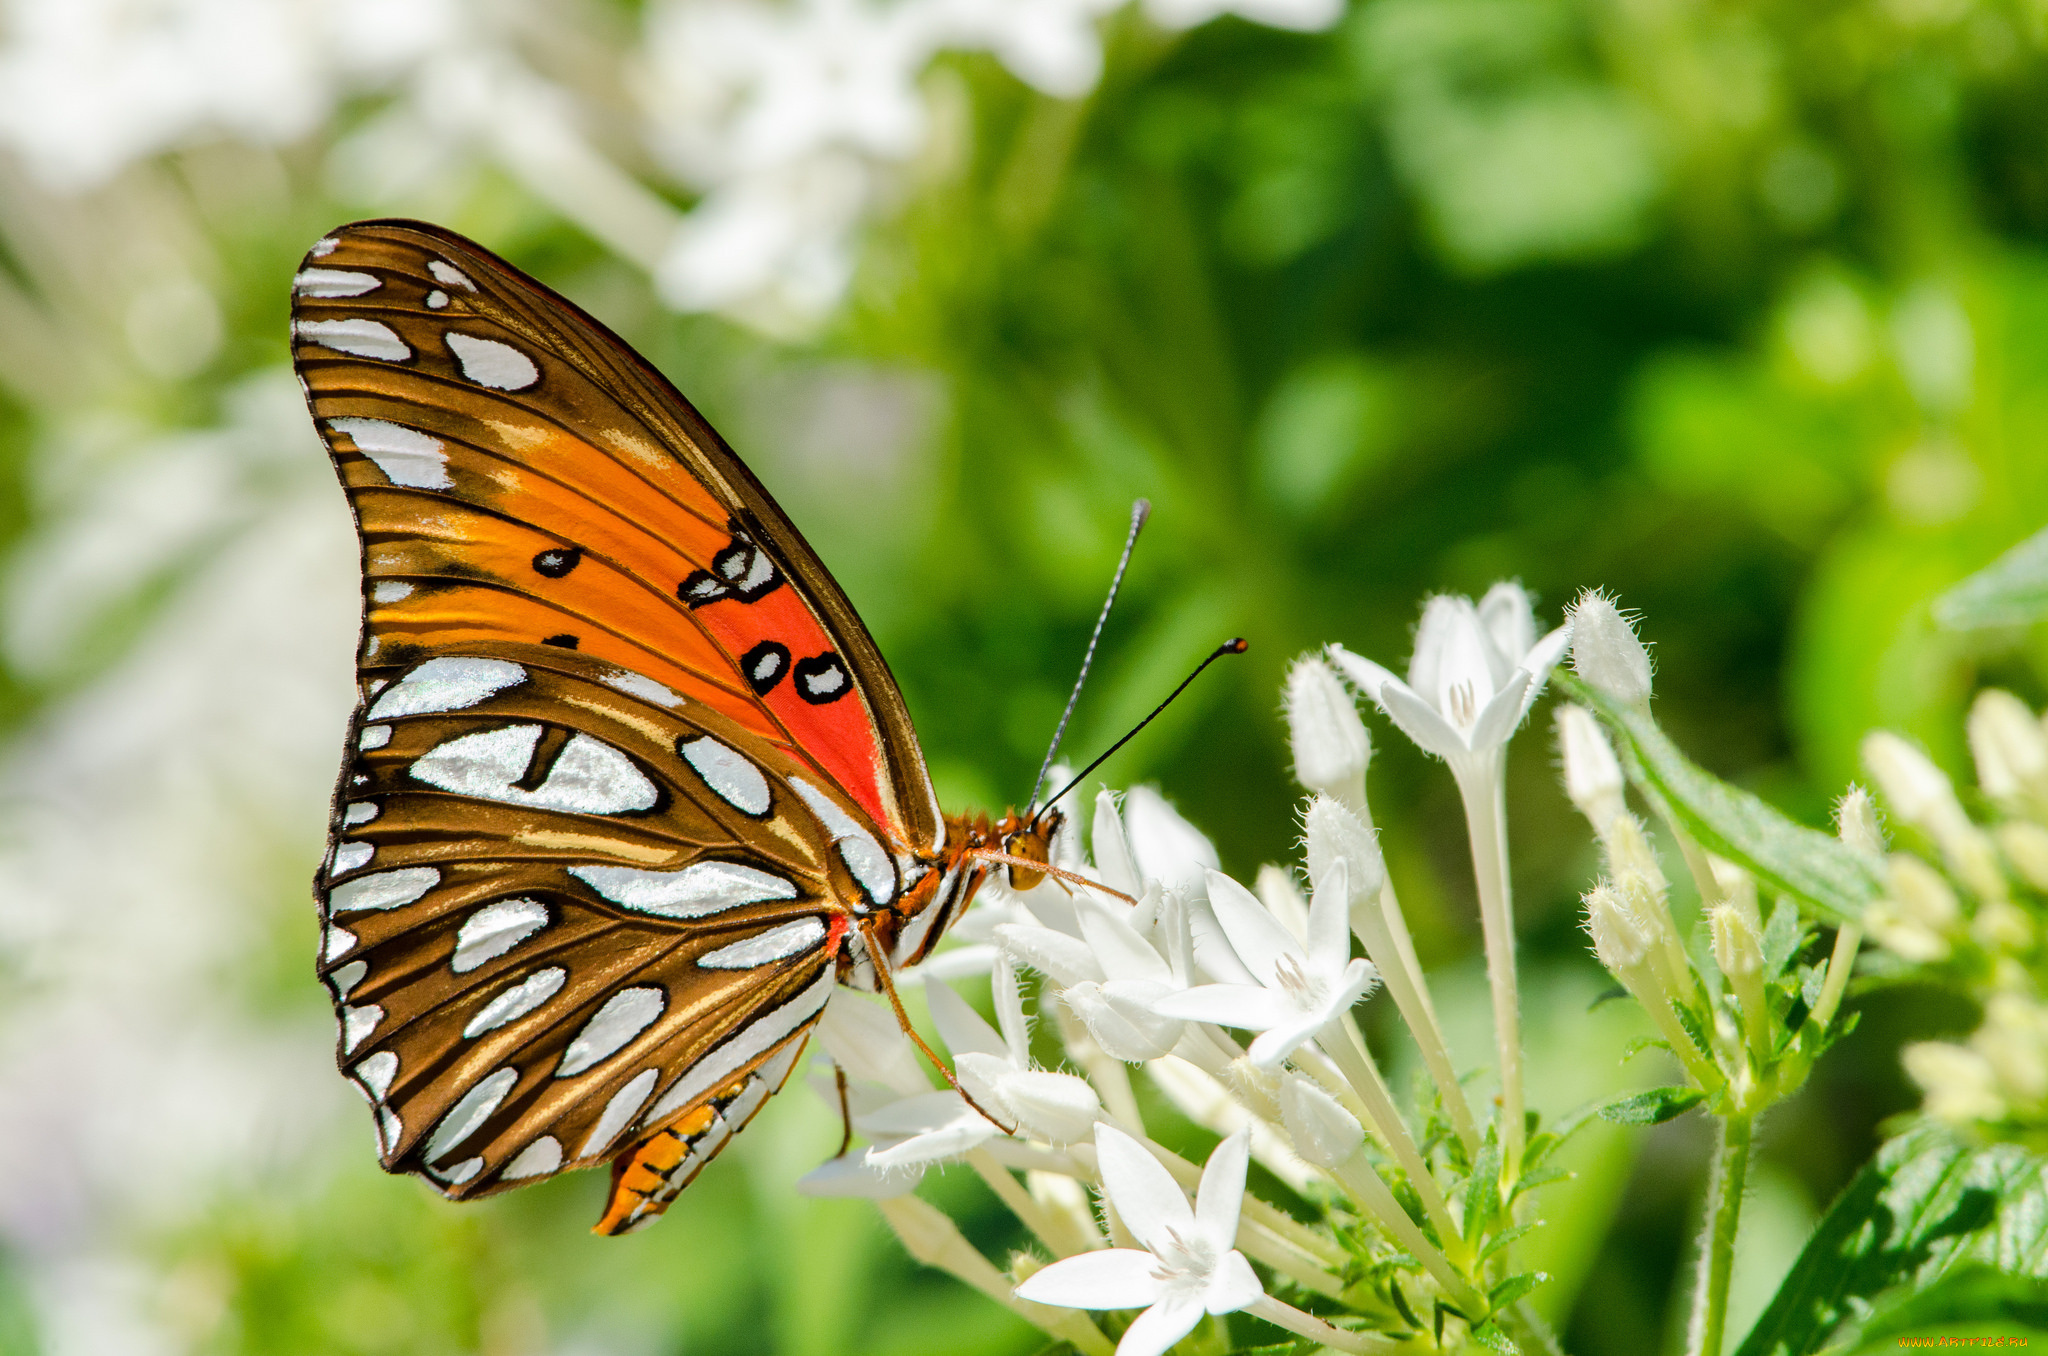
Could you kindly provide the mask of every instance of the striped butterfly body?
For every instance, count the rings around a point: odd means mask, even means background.
[[[1043,862],[1056,819],[945,817],[937,806],[906,707],[886,664],[841,589],[757,480],[681,395],[618,338],[567,301],[460,236],[419,222],[356,223],[317,243],[294,280],[294,362],[359,526],[365,606],[357,708],[333,809],[330,852],[316,881],[324,928],[319,970],[338,1007],[340,1066],[373,1102],[382,1162],[461,1200],[606,1162],[614,1183],[599,1233],[649,1224],[789,1075],[836,981],[874,987],[876,958],[895,968],[921,961],[1004,853]]]

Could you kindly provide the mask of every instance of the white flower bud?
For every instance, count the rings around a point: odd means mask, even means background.
[[[1588,590],[1566,612],[1572,631],[1572,664],[1579,677],[1611,697],[1632,704],[1646,703],[1652,692],[1652,669],[1647,651],[1624,616],[1607,597]]]
[[[1986,1057],[1965,1047],[1943,1042],[1921,1042],[1907,1045],[1901,1053],[1904,1068],[1926,1094],[1925,1110],[1933,1117],[1958,1124],[2002,1120],[2008,1107],[1998,1094],[1996,1072]]]
[[[1623,774],[1613,750],[1597,720],[1588,709],[1573,703],[1562,703],[1556,709],[1555,722],[1563,767],[1563,778],[1568,797],[1589,822],[1596,833],[1604,837],[1612,820],[1626,812]]]
[[[1745,917],[1743,909],[1735,905],[1725,903],[1710,909],[1709,916],[1715,961],[1722,973],[1732,979],[1745,979],[1760,973],[1763,963],[1761,939],[1752,917]]]
[[[1364,778],[1372,753],[1369,735],[1345,686],[1320,655],[1310,654],[1297,659],[1289,672],[1283,694],[1296,779],[1309,790],[1331,795],[1358,809],[1364,806]]]
[[[1332,864],[1341,859],[1346,865],[1350,896],[1353,902],[1376,900],[1386,881],[1385,864],[1375,836],[1351,809],[1332,797],[1319,795],[1313,799],[1305,817],[1306,860],[1311,880],[1320,880]]]
[[[1950,813],[1961,813],[1949,778],[1915,745],[1890,731],[1876,731],[1865,737],[1861,750],[1864,761],[1896,814],[1911,825],[1931,830],[1936,819]]]
[[[1989,688],[1977,696],[1967,722],[1969,744],[1977,767],[1979,784],[1986,794],[2004,802],[2027,796],[2048,800],[2048,736],[2027,706],[2010,692]]]
[[[1610,822],[1606,837],[1609,866],[1618,883],[1627,884],[1626,877],[1639,877],[1660,901],[1667,896],[1669,885],[1640,822],[1632,816],[1625,815]]]
[[[2027,912],[2004,898],[1988,900],[1981,905],[1971,923],[1971,934],[1990,951],[2023,951],[2031,949],[2036,934],[2033,920]]]
[[[1862,747],[1863,758],[1898,817],[1928,833],[1938,843],[1949,866],[1971,889],[1987,900],[2004,894],[2005,883],[1988,838],[1966,815],[1947,776],[1917,747],[1896,734],[1879,730],[1866,737]]]
[[[1903,918],[1938,932],[1948,930],[1960,918],[1961,910],[1956,895],[1945,879],[1922,859],[1909,853],[1893,853],[1889,859],[1893,899],[1897,900]]]
[[[2036,1104],[2048,1095],[2048,1010],[2029,998],[2013,993],[1994,994],[1986,1003],[1984,1025],[1972,1036],[1970,1045],[1993,1066],[2003,1091],[2010,1100]]]
[[[1756,881],[1746,870],[1720,857],[1709,854],[1708,861],[1715,882],[1721,893],[1724,903],[1739,910],[1748,927],[1761,938],[1762,920],[1759,908]]]
[[[1860,786],[1852,784],[1838,803],[1835,816],[1838,836],[1847,846],[1875,860],[1883,858],[1887,849],[1875,806],[1867,790]]]
[[[1587,912],[1586,927],[1593,941],[1596,954],[1604,966],[1618,976],[1642,964],[1650,952],[1652,940],[1633,915],[1621,894],[1611,883],[1603,881],[1583,897]]]
[[[2019,877],[2036,890],[2048,891],[2048,829],[2032,822],[2014,821],[2000,825],[1994,832],[1998,845]]]
[[[1095,1092],[1085,1080],[1073,1075],[1041,1070],[1017,1070],[1002,1056],[977,1052],[956,1054],[955,1069],[963,1088],[982,1106],[1012,1114],[1019,1129],[1059,1147],[1088,1140],[1103,1109]]]
[[[1364,1133],[1361,1123],[1334,1099],[1307,1079],[1291,1075],[1282,1082],[1279,1099],[1283,1122],[1298,1154],[1319,1168],[1333,1172],[1363,1149]]]

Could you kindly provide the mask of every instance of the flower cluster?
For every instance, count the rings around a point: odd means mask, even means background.
[[[1296,662],[1284,690],[1296,771],[1307,790],[1302,861],[1264,867],[1249,886],[1221,871],[1210,842],[1150,788],[1096,797],[1086,836],[1063,830],[1053,860],[1088,886],[1049,880],[1024,893],[989,884],[956,935],[966,938],[918,972],[957,1086],[936,1090],[886,1005],[848,991],[831,1000],[819,1034],[832,1068],[814,1081],[862,1141],[807,1176],[807,1191],[873,1197],[914,1256],[950,1271],[1085,1352],[1156,1356],[1211,1316],[1244,1312],[1336,1350],[1378,1351],[1419,1333],[1542,1342],[1536,1320],[1518,1301],[1540,1278],[1512,1273],[1522,1191],[1557,1136],[1535,1134],[1521,1106],[1512,931],[1501,804],[1502,752],[1568,641],[1563,627],[1539,639],[1527,594],[1502,584],[1481,600],[1432,599],[1405,679],[1338,646]],[[1364,783],[1372,745],[1345,679],[1453,770],[1466,799],[1499,1021],[1501,1115],[1482,1118],[1451,1058],[1372,824]],[[964,1160],[1028,1229],[1040,1249],[999,1268],[968,1245],[948,1219],[911,1194],[930,1166]],[[1413,1037],[1429,1092],[1404,1109],[1353,1017],[1358,1004],[1384,989]],[[1250,1162],[1327,1212],[1312,1228],[1245,1187]],[[944,981],[988,971],[996,1022],[989,1024]],[[1202,1168],[1166,1145],[1198,1131],[1219,1141]],[[1081,1315],[1087,1310],[1136,1313],[1105,1328]],[[1138,1097],[1135,1069],[1176,1115]],[[1043,1068],[1034,1052],[1057,1049],[1063,1068]]]
[[[1905,1069],[1924,1091],[1929,1115],[1998,1136],[2040,1141],[2048,1134],[2048,1006],[2041,997],[2048,972],[2041,946],[2048,900],[2048,735],[2041,720],[2011,693],[1994,689],[1979,693],[1967,721],[1968,742],[1988,823],[1967,813],[1950,779],[1915,745],[1894,733],[1875,732],[1863,742],[1863,760],[1890,812],[1901,843],[1884,857],[1885,894],[1865,914],[1865,927],[1881,952],[1872,958],[1873,980],[1904,971],[1939,970],[1957,982],[1982,1006],[1982,1024],[1965,1042],[1927,1041],[1905,1047]],[[1884,850],[1873,831],[1871,849]]]

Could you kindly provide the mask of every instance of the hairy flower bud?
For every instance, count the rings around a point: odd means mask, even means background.
[[[1618,976],[1641,965],[1650,953],[1652,939],[1637,920],[1620,893],[1610,882],[1603,881],[1583,897],[1587,913],[1586,928],[1593,941],[1596,954],[1604,966]]]
[[[1615,754],[1597,720],[1588,709],[1573,703],[1562,703],[1556,709],[1555,722],[1563,769],[1563,778],[1568,797],[1589,822],[1596,833],[1604,837],[1612,820],[1626,812],[1623,775]]]
[[[1572,664],[1580,678],[1615,699],[1632,704],[1646,703],[1652,692],[1652,671],[1648,653],[1626,618],[1608,597],[1588,590],[1566,611],[1572,637]]]
[[[1861,748],[1865,762],[1898,817],[1932,836],[1956,876],[1984,899],[1997,898],[2005,892],[2005,882],[1987,835],[1967,818],[1949,779],[1916,745],[1893,733],[1879,730],[1866,737]]]
[[[1298,1154],[1318,1168],[1333,1172],[1363,1149],[1364,1133],[1361,1123],[1333,1098],[1305,1078],[1289,1074],[1282,1083],[1279,1098],[1283,1122]]]
[[[1319,654],[1309,654],[1297,659],[1289,671],[1283,695],[1296,779],[1309,790],[1333,796],[1358,812],[1365,808],[1364,778],[1372,753],[1369,734],[1341,680]]]
[[[1760,973],[1763,963],[1761,938],[1751,917],[1745,917],[1743,910],[1732,904],[1723,903],[1708,910],[1715,961],[1723,974],[1734,980],[1745,980]]]
[[[1887,848],[1874,803],[1867,790],[1859,785],[1852,784],[1837,804],[1835,816],[1838,836],[1847,846],[1873,859],[1882,859]]]
[[[1386,881],[1385,865],[1376,838],[1353,811],[1336,798],[1319,794],[1311,803],[1305,817],[1306,857],[1310,878],[1318,881],[1335,861],[1342,859],[1347,867],[1351,901],[1375,901]]]

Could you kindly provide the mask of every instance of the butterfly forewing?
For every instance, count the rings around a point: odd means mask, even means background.
[[[423,1174],[452,1196],[478,1195],[613,1158],[617,1166],[607,1232],[646,1223],[786,1078],[851,948],[857,914],[895,901],[944,834],[900,695],[847,601],[765,492],[674,389],[577,308],[457,236],[412,223],[364,223],[320,242],[295,281],[295,362],[361,529],[365,596],[359,708],[336,802],[331,853],[318,885],[326,919],[321,966],[341,1017],[341,1065],[374,1102],[386,1167]]]

